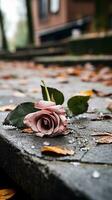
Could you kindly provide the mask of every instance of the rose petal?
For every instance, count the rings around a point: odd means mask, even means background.
[[[45,135],[51,135],[53,133],[54,129],[54,123],[52,119],[51,120],[51,124],[52,122],[51,127],[49,130],[45,130],[45,129],[41,127],[41,133]]]
[[[44,133],[40,132],[36,132],[35,134],[37,135],[35,136],[42,137],[44,136]]]
[[[46,101],[40,100],[39,102],[35,103],[35,108],[41,109],[45,109],[45,110],[51,106],[54,106],[55,104],[55,102],[50,101]]]
[[[56,106],[52,106],[46,109],[52,112],[55,112],[61,114],[65,114],[65,108],[64,110],[63,106],[59,105],[54,105]]]
[[[39,117],[42,117],[42,115],[48,114],[49,116],[50,112],[48,111],[36,111],[38,112],[31,113],[25,116],[24,120],[24,124],[25,124],[29,127],[31,127],[33,131],[38,132],[39,132],[37,125],[37,119],[38,121]]]
[[[64,123],[64,126],[67,126],[67,119],[65,115],[60,115],[60,118],[62,122],[63,125]]]
[[[35,108],[41,109],[42,110],[46,110],[58,113],[63,114],[65,114],[65,110],[63,106],[61,105],[56,105],[55,102],[48,101],[44,101],[42,100],[36,103],[35,104]]]
[[[60,119],[58,115],[55,113],[53,113],[54,116],[53,117],[55,126],[54,130],[54,134],[55,133],[58,131],[60,123]]]
[[[41,132],[43,128],[44,129],[46,130],[46,131],[50,129],[46,129],[42,127],[45,125],[42,125],[42,120],[44,119],[48,121],[46,122],[48,122],[50,127],[52,126],[51,122],[52,123],[50,119],[49,120],[50,116],[46,117],[43,116],[42,118],[38,120],[37,125],[39,131]],[[49,118],[48,119],[48,117],[49,117]]]

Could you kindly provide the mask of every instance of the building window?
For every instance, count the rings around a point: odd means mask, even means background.
[[[54,14],[57,14],[55,13],[59,12],[60,6],[60,0],[50,0],[50,12]]]
[[[48,4],[48,0],[39,0],[39,18],[44,20],[45,19],[49,18],[48,17],[48,6],[49,8]]]

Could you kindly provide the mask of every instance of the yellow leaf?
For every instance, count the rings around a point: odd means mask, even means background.
[[[7,189],[0,189],[0,200],[7,200],[14,196],[16,192],[14,189],[9,189],[5,188]]]
[[[24,133],[28,133],[29,134],[33,133],[33,130],[30,128],[25,128],[21,131]]]
[[[85,91],[80,91],[79,95],[80,94],[84,96],[93,96],[94,92],[91,90],[87,90]]]
[[[75,152],[71,149],[68,149],[64,147],[56,146],[44,146],[41,148],[41,152],[43,153],[47,153],[48,154],[53,153],[59,155],[64,155],[62,156],[69,155],[73,155],[74,153]]]
[[[14,110],[16,106],[13,104],[8,105],[0,106],[0,112],[9,111],[10,111]]]

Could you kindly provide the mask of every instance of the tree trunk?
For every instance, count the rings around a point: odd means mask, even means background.
[[[28,42],[29,44],[33,44],[34,42],[34,37],[33,24],[32,15],[31,4],[31,0],[25,0],[27,12],[27,18],[28,32]]]
[[[2,49],[7,50],[8,50],[8,44],[5,32],[4,24],[4,20],[3,15],[1,9],[0,10],[0,25],[1,29],[2,43]]]
[[[97,31],[106,31],[109,27],[109,0],[95,0],[95,12],[94,25],[94,29]]]

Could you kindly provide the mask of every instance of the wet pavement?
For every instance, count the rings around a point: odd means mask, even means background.
[[[1,153],[0,158],[0,164],[9,175],[11,177],[34,199],[46,199],[76,199],[107,200],[112,200],[112,144],[97,144],[96,141],[95,133],[104,133],[104,132],[112,134],[112,114],[107,109],[108,102],[110,101],[110,97],[99,97],[94,95],[89,101],[89,107],[88,112],[82,115],[69,119],[69,134],[65,136],[53,138],[39,138],[34,135],[23,133],[16,129],[10,129],[1,125],[8,112],[4,111],[0,112],[0,149]],[[74,76],[69,76],[61,75],[66,73],[67,67],[60,68],[56,66],[45,68],[41,65],[34,66],[33,63],[23,63],[16,62],[12,63],[0,63],[0,107],[11,104],[13,105],[17,105],[22,102],[31,101],[35,102],[42,98],[40,88],[41,80],[44,80],[49,87],[54,87],[62,91],[65,96],[65,107],[67,99],[80,91],[96,89],[106,93],[112,93],[112,88],[105,86],[99,82],[100,83],[86,82],[81,82],[79,78]],[[71,156],[55,156],[43,155],[40,150],[42,146],[47,143],[49,145],[64,146],[74,150],[75,154]]]

